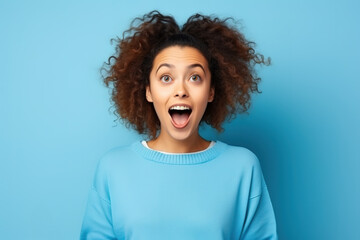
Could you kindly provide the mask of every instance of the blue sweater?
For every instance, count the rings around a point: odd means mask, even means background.
[[[119,147],[108,152],[99,162],[89,197],[81,231],[81,239],[89,239],[176,240],[201,240],[242,239],[246,240],[277,239],[275,217],[267,189],[258,160],[254,154],[245,148],[232,146],[217,141],[214,146],[202,152],[179,154],[166,154],[146,148],[140,141],[126,147]]]

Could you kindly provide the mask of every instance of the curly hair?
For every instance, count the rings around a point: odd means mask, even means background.
[[[230,119],[238,113],[246,112],[250,108],[251,93],[256,92],[260,93],[258,86],[261,79],[257,77],[254,68],[256,64],[270,64],[270,59],[264,59],[264,56],[255,52],[254,43],[245,39],[244,35],[228,23],[231,18],[221,19],[214,17],[195,14],[190,17],[182,27],[178,25],[173,17],[164,15],[157,11],[153,11],[140,18],[135,18],[132,22],[130,28],[124,32],[122,38],[114,39],[117,43],[115,56],[111,56],[102,68],[107,74],[103,76],[105,85],[113,84],[111,98],[116,109],[115,113],[124,121],[127,127],[132,127],[141,134],[146,134],[154,139],[161,125],[152,103],[147,101],[145,95],[154,58],[164,48],[177,45],[194,47],[200,51],[208,61],[211,75],[211,85],[215,91],[214,100],[207,106],[201,122],[205,122],[219,131],[223,130],[221,126],[226,119]]]

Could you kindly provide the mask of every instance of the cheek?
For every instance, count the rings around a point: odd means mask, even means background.
[[[164,91],[154,91],[152,94],[153,101],[154,105],[159,105],[159,106],[166,103],[166,101],[167,97],[165,96]]]
[[[204,91],[201,95],[199,94],[196,99],[197,100],[195,100],[198,106],[199,112],[199,114],[203,114],[204,113],[208,103],[208,99],[209,93],[206,91]]]
[[[197,91],[193,91],[193,98],[196,98],[196,101],[199,102],[207,102],[209,98],[210,94],[210,89],[208,88],[202,88],[200,89],[195,90]]]
[[[164,92],[159,85],[155,83],[150,80],[150,88],[149,86],[151,93],[151,95],[154,105],[158,103],[159,102],[163,101],[164,97]]]
[[[162,112],[167,112],[166,106],[167,100],[168,99],[166,95],[165,96],[164,91],[152,91],[152,97],[153,103],[155,110],[159,116]]]

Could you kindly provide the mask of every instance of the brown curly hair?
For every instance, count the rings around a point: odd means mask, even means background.
[[[208,104],[201,122],[205,122],[219,131],[224,120],[233,118],[237,113],[246,112],[250,106],[251,93],[259,92],[258,87],[260,78],[256,76],[254,69],[255,64],[270,64],[270,59],[265,60],[263,55],[256,53],[253,47],[254,43],[245,39],[244,35],[234,27],[229,25],[230,18],[223,19],[197,14],[191,15],[181,29],[172,16],[163,15],[157,11],[153,11],[140,18],[135,18],[132,22],[130,28],[124,32],[122,37],[115,40],[117,44],[115,56],[111,56],[102,68],[107,73],[103,77],[107,87],[112,82],[112,100],[116,109],[115,113],[123,119],[127,127],[132,127],[140,133],[145,133],[150,137],[155,138],[160,127],[160,123],[152,104],[146,100],[146,88],[149,84],[149,77],[155,56],[164,48],[176,45],[193,47],[199,50],[208,61],[211,74],[211,85],[215,90],[214,101]]]

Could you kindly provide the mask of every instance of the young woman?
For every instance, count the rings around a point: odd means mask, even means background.
[[[277,239],[275,216],[257,157],[247,149],[228,145],[220,141],[209,141],[199,136],[199,124],[205,122],[220,131],[223,121],[239,112],[247,111],[250,103],[250,94],[258,90],[257,86],[260,79],[256,77],[253,68],[254,64],[266,64],[263,56],[255,53],[251,43],[246,40],[243,35],[234,28],[228,25],[227,21],[197,14],[190,17],[184,25],[180,28],[172,17],[153,11],[141,18],[136,18],[131,27],[118,42],[116,55],[109,58],[109,68],[104,80],[107,85],[113,84],[112,99],[119,115],[128,125],[149,136],[149,141],[136,142],[124,147],[115,148],[104,155],[98,165],[90,194],[81,232],[81,239],[172,239],[215,239]]]

